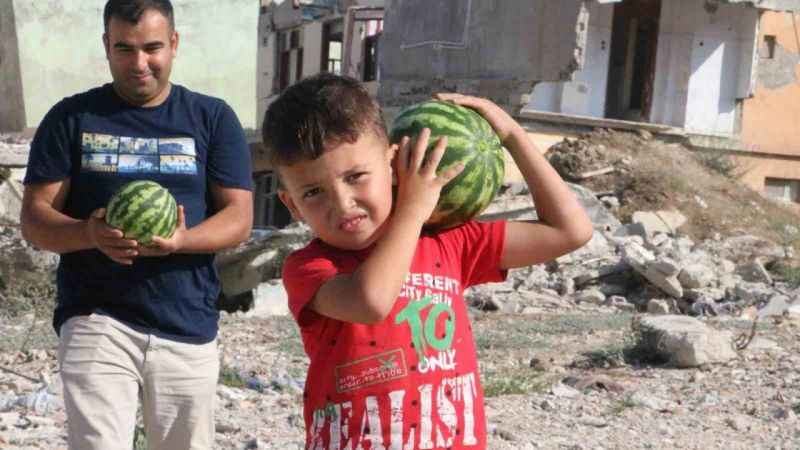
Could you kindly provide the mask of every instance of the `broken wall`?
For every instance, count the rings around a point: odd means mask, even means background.
[[[22,96],[22,85],[19,60],[18,45],[14,14],[14,6],[12,0],[0,0],[0,100],[0,132],[21,131],[25,126],[25,111]]]
[[[583,50],[586,39],[586,22],[578,19],[584,9],[584,2],[577,0],[550,1],[544,0],[485,1],[471,0],[386,0],[383,30],[380,63],[381,78],[379,97],[383,105],[390,109],[404,106],[427,98],[436,91],[456,91],[484,96],[510,109],[518,109],[535,81],[569,80],[583,62]]]
[[[603,4],[592,2],[587,5],[588,25],[585,52],[585,61],[583,67],[574,73],[571,81],[546,81],[535,84],[526,108],[531,110],[601,118],[605,116],[608,79],[609,75],[609,61],[611,50],[612,22],[614,10],[613,4]]]
[[[664,0],[662,5],[651,121],[702,132],[717,133],[732,133],[736,132],[737,101],[750,94],[751,64],[758,14],[755,8],[694,0]]]
[[[742,141],[746,149],[751,151],[800,156],[800,77],[798,66],[800,59],[798,21],[791,13],[765,12],[762,16],[759,36],[758,79],[757,88],[753,97],[744,101],[742,125]],[[794,178],[800,178],[799,170]],[[767,42],[773,40],[774,46]]]
[[[800,120],[800,73],[798,67],[800,56],[798,21],[791,13],[765,12],[762,16],[759,36],[758,73],[758,82],[754,97],[744,100],[743,107],[741,140],[745,153],[737,156],[737,161],[744,171],[742,180],[757,190],[764,191],[766,177],[790,180],[800,180],[800,129],[797,125]]]

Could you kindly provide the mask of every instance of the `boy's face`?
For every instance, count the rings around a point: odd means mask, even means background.
[[[392,163],[393,150],[384,139],[369,131],[362,134],[355,143],[344,143],[325,151],[318,159],[299,162],[290,166],[281,166],[279,170],[285,189],[279,191],[279,197],[291,212],[294,218],[306,222],[324,242],[341,249],[358,250],[368,247],[378,239],[391,212],[392,204]]]

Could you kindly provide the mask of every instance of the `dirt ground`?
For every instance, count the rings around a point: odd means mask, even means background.
[[[526,316],[478,313],[473,317],[490,429],[489,448],[494,450],[545,449],[800,449],[800,371],[800,323],[785,321],[761,322],[757,338],[735,361],[722,365],[682,370],[641,360],[632,351],[631,314],[579,307],[573,310]],[[262,384],[250,386],[237,377],[224,376],[217,394],[219,399],[216,449],[302,449],[302,393],[295,385],[302,382],[307,364],[294,323],[287,317],[252,319],[234,315],[223,317],[220,337],[224,373],[245,372]],[[38,341],[24,353],[4,344],[23,340],[26,327],[0,323],[4,339],[0,351],[0,365],[15,372],[0,371],[0,387],[25,388],[26,378],[43,373],[57,375],[53,338]],[[44,418],[28,413],[29,422],[4,424],[0,413],[0,447],[10,449],[65,449],[63,409],[54,408]],[[750,323],[731,319],[710,323],[713,327],[746,334]],[[562,383],[582,383],[583,389],[563,391]]]
[[[546,156],[562,176],[591,189],[601,195],[615,195],[619,200],[620,206],[612,210],[623,223],[628,222],[633,212],[675,208],[688,218],[687,224],[679,231],[698,241],[712,237],[716,233],[725,236],[751,234],[769,239],[784,245],[799,245],[800,236],[789,236],[785,230],[785,225],[797,225],[800,219],[797,209],[775,203],[738,182],[737,177],[745,168],[737,167],[730,157],[722,153],[692,151],[680,143],[666,143],[653,138],[649,134],[599,129],[575,139],[568,139],[551,147]],[[579,180],[579,174],[612,167],[613,172]]]

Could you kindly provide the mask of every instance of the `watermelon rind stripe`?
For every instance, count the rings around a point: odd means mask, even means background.
[[[433,100],[414,105],[401,111],[395,120],[391,129],[390,138],[391,142],[397,142],[404,136],[415,138],[424,127],[431,129],[431,139],[425,152],[429,152],[434,148],[439,137],[448,136],[448,146],[437,168],[438,173],[458,163],[464,164],[464,170],[441,190],[439,201],[434,211],[426,224],[434,228],[445,228],[457,225],[473,218],[486,208],[496,195],[503,180],[505,167],[504,152],[500,140],[487,120],[474,110],[447,102]]]
[[[170,237],[174,232],[177,221],[177,205],[175,199],[168,191],[156,182],[144,180],[127,183],[112,197],[107,206],[106,221],[110,226],[123,230],[126,238],[135,239],[141,244],[146,245],[150,244],[152,236]]]
[[[135,226],[135,222],[140,222],[146,219],[145,212],[154,207],[159,206],[158,200],[166,200],[164,189],[149,189],[144,191],[130,202],[125,214],[120,221],[123,229],[129,229]]]
[[[157,184],[150,182],[134,182],[123,187],[121,191],[116,195],[117,201],[112,200],[109,209],[111,210],[108,214],[108,222],[116,225],[123,226],[128,221],[126,220],[130,215],[132,208],[137,203],[132,204],[132,202],[140,202],[142,198],[152,191],[161,188]]]

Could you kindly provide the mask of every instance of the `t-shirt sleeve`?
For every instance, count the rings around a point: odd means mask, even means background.
[[[282,273],[283,282],[287,293],[290,312],[301,327],[306,326],[316,313],[306,307],[314,297],[321,286],[330,279],[340,273],[333,261],[304,249],[290,255],[284,262]]]
[[[37,129],[30,147],[29,156],[24,182],[26,184],[44,183],[62,180],[70,176],[73,165],[71,148],[74,137],[71,131],[72,120],[69,113],[66,101],[61,101],[52,108],[45,116]]]
[[[462,248],[461,261],[463,281],[465,287],[483,283],[504,281],[507,276],[507,270],[501,269],[500,264],[505,241],[506,221],[483,222],[471,221],[455,230],[457,238],[461,241]]]
[[[251,156],[244,132],[238,119],[231,107],[226,102],[221,102],[210,146],[208,157],[208,172],[211,179],[224,187],[252,190],[253,186],[251,164]]]

